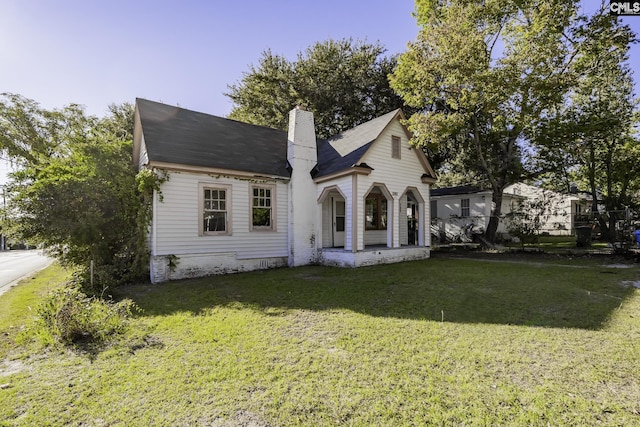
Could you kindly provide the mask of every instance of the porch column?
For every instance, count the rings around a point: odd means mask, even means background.
[[[396,192],[393,199],[387,200],[387,247],[392,248],[396,248],[400,246],[400,238],[399,240],[400,232],[400,220],[401,216],[399,215],[400,209],[400,202],[399,197],[395,196]]]
[[[431,186],[427,185],[426,196],[424,199],[423,206],[419,205],[419,218],[418,218],[420,230],[418,245],[430,247],[431,245],[431,214],[430,191],[430,187]]]
[[[354,246],[354,236],[353,229],[354,225],[353,206],[353,196],[344,196],[345,204],[345,234],[344,251],[351,251]]]
[[[358,178],[357,174],[352,174],[351,196],[349,199],[349,203],[351,210],[351,227],[350,231],[351,239],[351,244],[350,248],[344,248],[350,250],[354,253],[364,248],[360,245],[364,245],[363,235],[364,237],[364,224],[362,219],[359,218],[363,215],[359,215],[360,210],[358,207],[360,199],[358,192]]]

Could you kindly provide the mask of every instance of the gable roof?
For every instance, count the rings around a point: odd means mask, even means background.
[[[318,164],[316,167],[317,174],[313,178],[319,178],[360,166],[359,161],[364,155],[373,143],[373,140],[343,156],[336,150],[332,146],[328,140],[317,140]]]
[[[329,143],[340,156],[345,156],[350,153],[375,140],[379,136],[392,119],[401,114],[401,109],[397,109],[388,113],[340,133],[328,139]]]
[[[340,133],[326,140],[317,140],[318,160],[318,164],[316,168],[317,174],[313,177],[318,178],[330,175],[359,166],[360,161],[375,140],[382,132],[392,119],[393,119],[402,112],[398,109],[384,115]]]
[[[136,130],[134,134],[134,160],[136,164],[142,134],[150,164],[168,164],[246,172],[263,176],[290,177],[287,159],[288,134],[284,131],[253,125],[139,98],[136,101]],[[312,173],[315,178],[371,168],[365,164],[361,164],[361,160],[373,143],[393,120],[404,117],[401,110],[397,109],[325,140],[317,140],[317,154],[318,162]],[[426,172],[423,177],[435,179],[435,175],[424,154],[420,151],[421,160]]]
[[[318,140],[318,164],[316,168],[317,173],[314,177],[319,178],[356,168],[371,168],[361,161],[376,140],[393,120],[405,118],[401,109],[397,109],[381,116],[340,133],[326,140]],[[420,159],[425,171],[423,178],[435,180],[436,175],[422,151],[416,149],[416,153]]]
[[[287,167],[287,132],[240,122],[143,99],[136,99],[136,109],[140,122],[149,161],[248,172],[272,176],[289,177],[290,173]]]

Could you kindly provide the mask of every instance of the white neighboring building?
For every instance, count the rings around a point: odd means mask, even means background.
[[[470,185],[431,189],[431,201],[432,233],[441,240],[455,240],[457,236],[464,234],[464,229],[471,226],[474,232],[485,232],[491,214],[492,200],[492,191],[486,188]],[[544,234],[555,235],[572,235],[575,231],[576,217],[584,214],[589,210],[589,200],[580,194],[564,194],[543,189],[522,183],[516,183],[505,188],[503,195],[502,208],[501,213],[503,217],[500,222],[497,233],[507,236],[507,222],[504,218],[519,207],[524,200],[543,200],[546,206],[542,216],[542,225],[540,232]]]
[[[583,193],[578,192],[566,194],[543,189],[523,183],[517,183],[506,187],[505,192],[516,196],[520,196],[530,200],[540,201],[545,208],[541,216],[541,227],[540,232],[550,235],[571,235],[575,234],[576,223],[580,216],[583,216],[589,212],[591,204],[591,197]]]
[[[429,208],[430,185],[435,182],[435,174],[423,152],[408,145],[410,135],[400,121],[405,118],[399,109],[326,140],[316,140],[312,113],[298,109],[291,110],[288,132],[251,125],[138,98],[136,102],[133,158],[138,168],[148,168],[169,178],[153,196],[153,216],[149,236],[151,279],[153,283],[175,279],[279,267],[319,264],[353,267],[426,258],[430,257]]]

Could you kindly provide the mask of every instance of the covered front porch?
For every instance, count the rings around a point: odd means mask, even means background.
[[[430,235],[425,232],[428,215],[425,198],[416,187],[407,187],[402,191],[392,191],[384,183],[371,183],[358,197],[357,187],[335,184],[323,189],[318,199],[321,212],[321,226],[318,253],[319,264],[349,267],[355,267],[430,258]]]

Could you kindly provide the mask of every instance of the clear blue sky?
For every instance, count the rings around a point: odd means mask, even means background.
[[[414,0],[326,0],[320,1],[262,0],[231,1],[207,0],[0,0],[0,92],[17,93],[37,101],[45,108],[60,108],[70,103],[84,104],[88,113],[103,116],[110,103],[133,102],[137,96],[221,116],[230,113],[231,103],[223,94],[229,85],[239,81],[251,64],[257,64],[261,52],[268,49],[294,60],[296,54],[316,41],[351,37],[371,42],[380,41],[390,54],[403,52],[407,42],[416,38],[417,29],[413,15]],[[640,83],[640,45],[632,47],[631,60],[636,80]],[[640,34],[640,16],[624,19]],[[599,0],[584,0],[584,4],[593,6]]]
[[[267,49],[293,59],[297,53],[317,41],[350,37],[382,42],[390,54],[403,51],[407,42],[415,38],[418,29],[412,16],[413,0],[333,0],[313,1],[261,0],[257,1],[181,0],[166,1],[108,0],[101,1],[83,0],[1,0],[0,5],[0,91],[18,93],[38,101],[46,108],[61,107],[72,102],[84,105],[91,114],[103,115],[109,103],[133,102],[137,96],[222,116],[230,113],[231,103],[223,94],[229,85],[239,81],[251,64],[257,64],[261,52]]]

